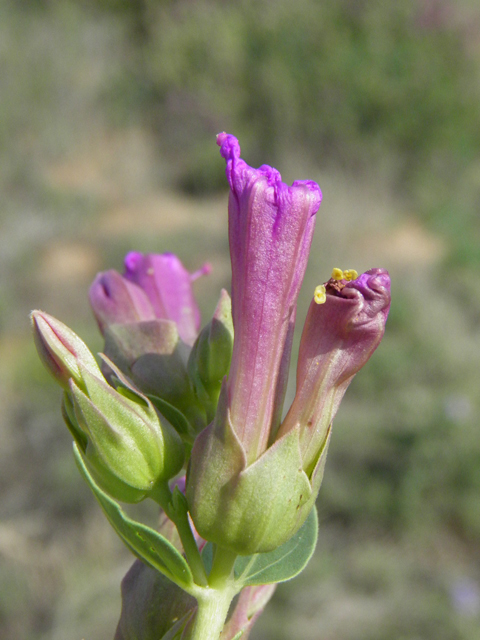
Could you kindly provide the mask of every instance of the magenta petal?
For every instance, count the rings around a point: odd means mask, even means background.
[[[191,276],[176,255],[170,253],[158,254],[143,254],[136,252],[130,252],[125,259],[125,279],[139,286],[146,294],[154,310],[155,316],[160,319],[169,319],[174,321],[177,325],[180,337],[188,344],[192,345],[197,335],[200,325],[200,313],[193,294],[192,281],[202,274],[197,272]],[[203,273],[209,273],[207,264],[202,270]]]
[[[127,280],[114,270],[98,273],[90,288],[89,295],[90,302],[102,334],[109,324],[121,324],[152,320],[156,318],[152,305],[144,291],[137,285]]]
[[[356,279],[347,283],[338,291],[327,283],[327,298],[324,304],[311,303],[307,316],[301,340],[297,371],[297,386],[295,399],[279,431],[277,438],[295,428],[300,428],[300,441],[305,469],[315,464],[316,458],[345,391],[353,377],[368,360],[380,343],[383,336],[390,305],[390,277],[385,269],[371,269]]]
[[[321,203],[321,191],[316,183],[309,181],[297,181],[290,187],[283,183],[278,171],[266,165],[254,170],[240,158],[240,147],[236,137],[223,133],[216,137],[227,165],[226,173],[231,189],[229,201],[229,238],[232,268],[232,310],[235,335],[231,368],[228,383],[232,423],[245,449],[249,462],[253,461],[266,449],[274,415],[279,371],[289,326],[305,271],[315,223],[315,215]]]

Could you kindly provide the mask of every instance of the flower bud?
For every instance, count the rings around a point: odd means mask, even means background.
[[[118,390],[114,389],[103,379],[81,368],[84,385],[82,390],[74,381],[70,380],[70,392],[66,404],[70,401],[74,411],[66,405],[65,411],[70,422],[86,435],[86,445],[77,440],[94,478],[112,497],[127,502],[138,502],[154,491],[158,483],[168,480],[180,471],[184,460],[184,450],[179,436],[164,418],[161,419],[151,402],[137,390],[111,363],[107,363],[113,370],[118,380]]]
[[[74,379],[78,386],[83,387],[83,380],[80,368],[82,367],[94,375],[102,375],[93,355],[83,341],[67,326],[52,316],[44,312],[36,310],[31,312],[31,319],[34,339],[39,357],[48,371],[63,388],[69,390],[69,379]]]
[[[192,274],[187,271],[177,256],[171,253],[157,254],[142,254],[138,252],[130,252],[124,259],[125,270],[123,276],[113,270],[99,273],[91,286],[89,296],[93,310],[102,333],[112,324],[126,324],[157,319],[171,320],[176,324],[181,338],[186,344],[192,345],[197,335],[200,325],[200,313],[193,294],[192,282],[202,275],[210,272],[210,265],[206,264],[198,271]]]
[[[197,604],[195,599],[162,574],[139,560],[135,560],[122,581],[121,587],[122,603],[121,615],[116,630],[114,640],[160,640],[165,637],[173,638],[172,631],[177,630],[180,634],[183,625],[190,615],[194,614]]]
[[[223,378],[229,373],[233,342],[233,326],[231,312],[231,301],[227,292],[223,289],[211,321],[200,333],[189,356],[188,369],[189,376],[192,381],[195,392],[200,399],[203,405],[207,407],[207,420],[212,421],[216,408]]]
[[[246,587],[242,590],[239,596],[224,628],[221,635],[220,640],[234,640],[237,638],[247,638],[253,626],[273,595],[278,584],[273,584]]]
[[[118,386],[118,390],[109,385],[103,376],[93,356],[81,339],[71,330],[58,320],[42,312],[34,311],[32,317],[35,340],[39,354],[46,367],[66,391],[63,404],[64,419],[75,440],[79,446],[96,481],[113,497],[128,502],[137,502],[147,496],[159,482],[165,481],[177,474],[183,465],[184,451],[180,438],[168,422],[158,414],[150,401],[135,388],[110,361],[105,362],[114,375],[113,379]]]

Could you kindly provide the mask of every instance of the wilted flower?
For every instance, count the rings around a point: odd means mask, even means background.
[[[345,392],[353,377],[368,360],[382,339],[390,306],[390,277],[385,269],[371,269],[353,281],[332,278],[325,284],[326,298],[322,304],[312,300],[306,319],[301,340],[297,369],[297,382],[295,399],[277,434],[276,439],[294,429],[298,429],[303,467],[309,475],[317,462],[319,452],[326,439],[329,428]]]
[[[123,276],[113,270],[99,273],[90,287],[90,301],[99,326],[105,338],[105,353],[124,373],[130,377],[142,392],[159,398],[162,404],[161,408],[171,420],[177,410],[183,414],[187,425],[183,429],[183,436],[192,441],[196,432],[206,425],[205,411],[194,392],[187,370],[187,362],[190,349],[196,339],[200,325],[200,313],[193,294],[192,282],[202,275],[210,272],[210,265],[206,264],[197,272],[190,274],[175,254],[143,254],[131,251],[124,259],[125,270]]]

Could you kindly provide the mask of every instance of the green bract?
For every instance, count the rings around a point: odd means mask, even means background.
[[[70,383],[70,393],[66,395],[64,406],[66,421],[76,440],[95,479],[113,497],[126,502],[139,502],[155,489],[157,484],[170,478],[180,471],[184,460],[183,446],[177,433],[165,419],[161,419],[151,402],[141,394],[114,368],[120,386],[117,391],[105,381],[82,369],[85,392],[72,379]],[[86,445],[84,437],[75,437],[80,432],[86,436]]]
[[[206,426],[205,413],[194,393],[187,372],[187,361],[190,348],[181,341],[176,324],[172,321],[163,319],[126,324],[112,324],[105,330],[105,352],[109,359],[113,361],[117,367],[129,376],[142,393],[158,398],[164,403],[178,410],[187,420],[187,428],[184,437],[193,441],[196,433]],[[163,405],[160,409],[163,414]]]
[[[231,311],[231,299],[226,291],[222,290],[218,304],[211,320],[200,333],[192,349],[188,362],[188,372],[197,396],[206,409],[208,422],[214,418],[223,379],[229,372],[233,346],[233,325]]]
[[[58,320],[42,312],[34,311],[32,317],[35,341],[41,358],[46,367],[64,389],[63,413],[65,421],[97,482],[114,497],[125,502],[138,502],[154,491],[159,483],[165,482],[179,472],[184,462],[184,449],[180,437],[171,425],[158,413],[149,399],[138,391],[128,379],[104,356],[104,363],[116,388],[108,384],[89,349],[75,333]]]
[[[298,430],[293,431],[275,443],[251,465],[247,465],[245,454],[231,425],[224,386],[220,398],[216,419],[197,439],[196,444],[198,455],[191,458],[189,473],[195,477],[195,483],[187,482],[187,496],[197,531],[204,538],[241,555],[272,551],[290,539],[303,524],[313,507],[323,475],[329,439],[329,433],[319,455],[313,472],[308,476],[302,468]]]

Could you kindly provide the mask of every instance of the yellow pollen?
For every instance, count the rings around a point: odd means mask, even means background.
[[[337,268],[334,268],[331,275],[331,278],[338,281],[344,279],[344,273],[341,269]]]
[[[314,300],[317,304],[321,304],[325,303],[326,299],[326,289],[325,285],[319,285],[315,288],[314,295]]]
[[[343,279],[350,281],[354,280],[358,278],[358,273],[356,270],[352,269],[348,269],[344,271],[343,272]]]

